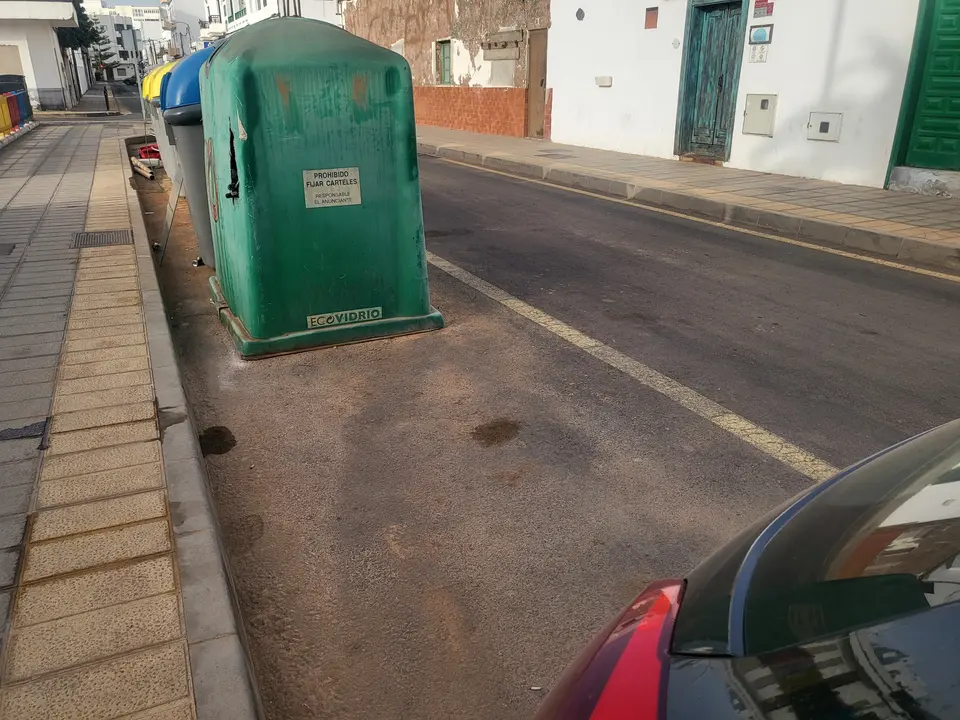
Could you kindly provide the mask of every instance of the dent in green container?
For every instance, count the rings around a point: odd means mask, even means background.
[[[415,130],[412,83],[409,66],[401,56],[326,23],[300,18],[282,18],[259,22],[230,36],[201,69],[201,100],[203,109],[208,193],[217,267],[210,287],[223,321],[242,356],[254,356],[441,328],[444,320],[429,302]]]

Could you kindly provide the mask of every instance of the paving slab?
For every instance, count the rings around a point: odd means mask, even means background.
[[[136,385],[150,385],[150,371],[144,370],[135,371],[104,375],[96,375],[71,379],[65,379],[60,381],[57,386],[58,394],[84,393],[101,390]]]
[[[109,406],[66,413],[62,412],[55,417],[51,426],[51,432],[56,433],[142,421],[152,420],[155,416],[155,405],[151,402],[144,402]]]
[[[25,424],[26,421],[45,416],[49,410],[50,404],[49,398],[36,398],[34,399],[5,402],[0,402],[0,423],[9,424]]]
[[[29,683],[23,683],[7,688],[1,698],[0,713],[20,720],[39,720],[43,718],[112,718],[155,707],[188,696],[190,684],[186,669],[186,646],[181,641],[114,658],[70,672],[59,674]]]
[[[172,555],[166,554],[114,566],[39,582],[26,586],[21,592],[13,621],[15,626],[24,627],[152,596],[175,591],[177,586]]]
[[[30,503],[33,493],[33,484],[22,484],[0,487],[0,517],[10,515],[15,515],[26,514],[30,509]],[[2,472],[2,467],[0,467],[0,472]]]
[[[37,508],[41,508],[78,503],[153,489],[162,488],[164,484],[163,472],[159,463],[148,463],[142,465],[138,465],[44,481],[39,484],[36,503]]]
[[[7,588],[14,584],[17,566],[20,554],[18,548],[8,548],[0,551],[0,587]]]
[[[80,320],[68,325],[68,330],[67,334],[68,340],[77,340],[107,337],[115,337],[121,335],[129,335],[143,331],[142,315],[135,317],[125,317],[121,319],[107,318],[92,318],[88,320]]]
[[[54,403],[54,412],[59,413],[68,413],[112,406],[153,402],[154,392],[152,387],[145,384],[137,385],[123,386],[101,390],[58,395]]]
[[[40,452],[39,446],[40,442],[40,438],[30,437],[32,438],[15,439],[11,439],[0,441],[0,466],[6,463],[13,463],[31,459],[38,456]]]
[[[149,369],[149,361],[145,353],[139,353],[140,357],[122,357],[117,359],[103,360],[88,362],[66,362],[67,356],[60,370],[60,376],[63,380],[67,380],[125,373],[137,371],[144,371]]]
[[[40,579],[164,552],[171,550],[168,525],[164,518],[118,528],[110,528],[84,535],[73,536],[30,544],[26,552],[23,576],[25,581],[29,582]]]
[[[149,421],[131,422],[103,427],[95,427],[67,432],[52,433],[49,439],[48,452],[50,456],[83,452],[103,448],[114,447],[157,439],[159,434],[156,422],[152,417]]]
[[[33,484],[36,480],[39,464],[39,460],[28,460],[0,465],[0,488],[23,484]]]
[[[8,348],[0,348],[0,361],[11,359],[23,359],[35,357],[50,356],[58,356],[61,349],[61,342],[52,342],[30,345],[21,345]]]
[[[53,332],[44,332],[19,335],[8,337],[0,336],[0,350],[4,349],[41,344],[60,343],[63,338],[63,333],[58,331]]]
[[[7,362],[0,361],[0,386],[29,385],[40,385],[53,382],[56,374],[56,367],[46,367],[31,369],[23,369],[17,370],[8,366]]]
[[[22,539],[25,527],[26,520],[26,516],[22,514],[18,515],[0,517],[0,548],[8,548],[18,546]]]
[[[36,514],[31,529],[30,537],[33,542],[98,530],[118,525],[123,525],[163,517],[167,511],[163,491],[151,491],[62,507],[42,510]]]
[[[53,388],[53,378],[49,377],[39,382],[26,382],[19,384],[0,385],[0,402],[7,403],[40,398],[46,398],[52,396]],[[30,372],[28,371],[20,371],[20,373],[11,373],[11,375]]]
[[[35,357],[0,360],[0,372],[11,372],[15,370],[37,370],[41,368],[56,367],[58,358],[56,352],[52,352],[48,355],[40,355]]]
[[[8,641],[7,677],[14,682],[177,639],[181,634],[181,624],[177,592],[171,592],[98,609],[23,628],[15,628]]]
[[[40,476],[41,480],[55,479],[104,471],[119,468],[160,461],[160,447],[158,442],[141,442],[104,448],[54,457],[45,457]]]

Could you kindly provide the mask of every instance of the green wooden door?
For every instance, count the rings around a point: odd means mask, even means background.
[[[907,150],[906,164],[913,167],[960,171],[960,0],[935,0],[929,43],[927,47],[920,90]]]
[[[697,54],[691,61],[695,74],[692,79],[696,84],[696,91],[689,94],[692,132],[688,148],[691,153],[721,158],[725,156],[734,123],[737,69],[742,57],[743,33],[741,25],[741,2],[727,4],[711,5],[694,9],[695,37],[691,47]]]

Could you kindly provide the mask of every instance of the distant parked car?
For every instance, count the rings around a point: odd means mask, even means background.
[[[536,720],[691,720],[909,718],[933,720],[960,716],[960,427],[958,420],[892,447],[817,485],[756,522],[681,580],[662,580],[651,585],[578,656],[540,707]]]

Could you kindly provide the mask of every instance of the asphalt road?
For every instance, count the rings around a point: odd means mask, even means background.
[[[391,718],[526,719],[578,649],[651,579],[681,575],[752,520],[811,484],[810,479],[433,266],[430,270],[431,296],[448,321],[443,331],[249,362],[239,360],[209,303],[207,268],[192,268],[196,243],[182,202],[160,270],[161,285],[202,445],[268,720]],[[425,158],[421,170],[428,250],[839,466],[955,415],[960,305],[956,285]],[[163,185],[137,179],[151,240],[163,241]]]
[[[424,157],[421,161],[423,201],[429,249],[491,283],[633,357],[835,465],[844,466],[900,440],[960,415],[960,387],[955,378],[960,361],[960,284],[783,243]]]
[[[122,110],[132,114],[123,117],[124,120],[130,120],[142,118],[142,114],[141,103],[137,91],[137,85],[127,85],[122,82],[113,82],[112,85],[114,95]]]

